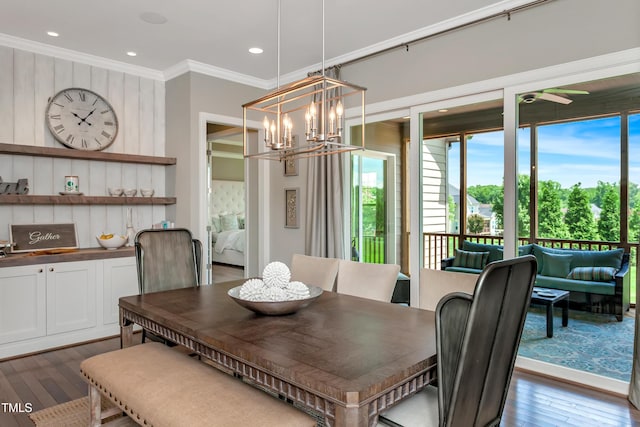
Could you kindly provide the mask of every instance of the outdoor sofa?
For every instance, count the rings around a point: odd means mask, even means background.
[[[529,244],[518,247],[518,255],[532,254],[537,258],[538,268],[535,286],[570,291],[570,301],[572,308],[578,308],[615,315],[618,321],[622,321],[624,313],[629,309],[630,295],[629,254],[620,248],[600,251],[569,249],[559,249],[544,247],[537,244]],[[461,249],[456,249],[456,256],[444,259],[440,262],[442,270],[479,274],[486,264],[503,258],[503,247],[499,245],[475,243],[465,240]]]

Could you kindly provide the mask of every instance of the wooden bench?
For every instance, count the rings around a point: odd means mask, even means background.
[[[183,353],[156,342],[151,342],[94,356],[83,361],[80,367],[82,374],[88,383],[91,409],[91,426],[100,426],[102,418],[113,414],[101,413],[101,398],[106,397],[131,418],[140,425],[153,426],[290,426],[294,427],[314,426],[318,423],[311,416],[268,394]]]

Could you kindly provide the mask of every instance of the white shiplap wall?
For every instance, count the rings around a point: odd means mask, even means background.
[[[0,46],[0,143],[65,148],[51,136],[44,119],[45,110],[49,98],[62,89],[70,87],[81,87],[89,89],[105,97],[115,109],[119,122],[119,132],[115,141],[105,152],[163,156],[165,144],[165,82],[3,46]],[[158,166],[24,156],[0,155],[0,177],[6,182],[15,182],[21,178],[28,178],[31,194],[38,195],[56,194],[63,189],[64,175],[79,175],[80,191],[87,195],[98,196],[107,195],[107,187],[142,188],[154,188],[156,196],[172,196],[165,194],[165,166]],[[0,239],[9,239],[8,224],[76,222],[80,247],[96,247],[95,235],[103,232],[125,232],[127,206],[56,206],[0,205]],[[133,206],[134,228],[139,229],[146,228],[165,218],[165,206]]]

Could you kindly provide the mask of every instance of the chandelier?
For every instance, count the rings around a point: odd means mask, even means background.
[[[322,4],[322,70],[320,75],[310,76],[280,88],[280,0],[278,0],[278,54],[277,89],[260,98],[243,105],[243,141],[245,158],[261,158],[275,160],[330,155],[344,152],[364,149],[364,109],[366,88],[330,77],[325,76],[324,51],[324,0]],[[353,119],[361,121],[362,131],[359,143],[349,144],[344,139],[345,113],[348,110],[353,112]],[[249,141],[249,122],[256,121],[262,123],[263,136],[261,141],[252,145]]]

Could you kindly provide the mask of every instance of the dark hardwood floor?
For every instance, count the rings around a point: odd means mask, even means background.
[[[547,426],[640,426],[640,413],[626,399],[563,383],[516,370],[512,380],[501,426],[520,426],[524,427]],[[26,413],[11,413],[8,404],[15,410],[18,406],[24,410],[26,403],[31,404],[33,411],[82,397],[87,394],[87,387],[79,372],[80,361],[91,356],[119,348],[119,338],[114,338],[0,362],[0,401],[2,405],[0,412],[0,427],[33,426]]]

